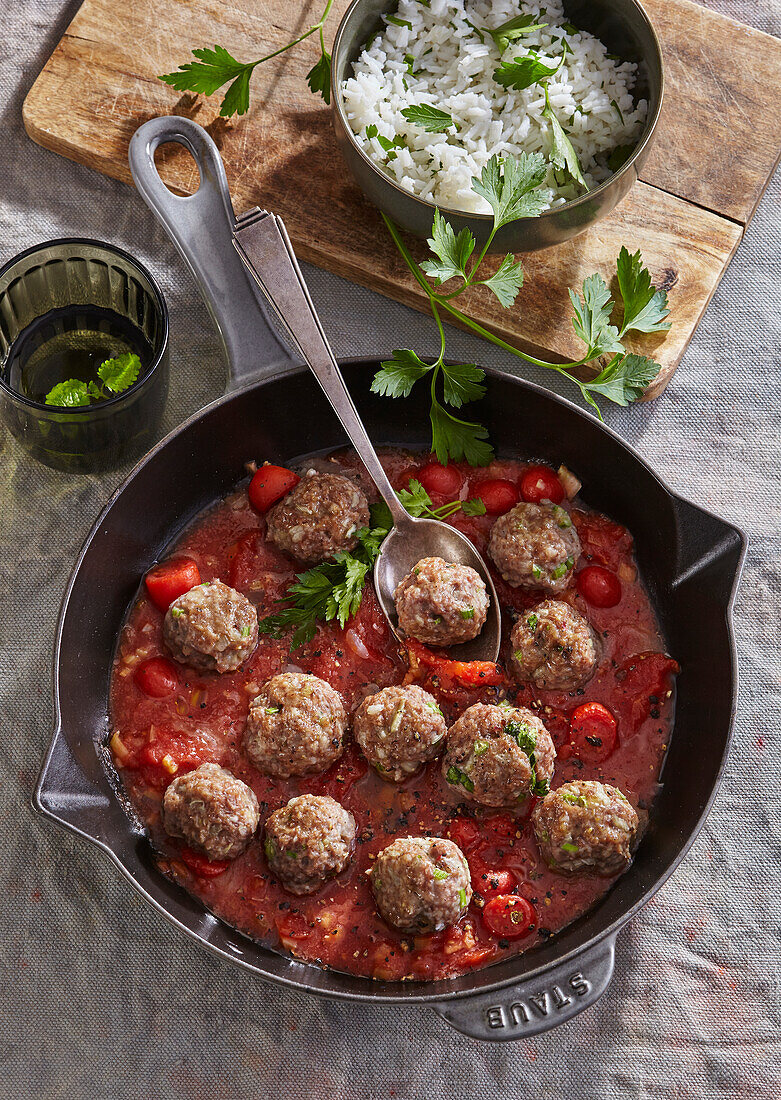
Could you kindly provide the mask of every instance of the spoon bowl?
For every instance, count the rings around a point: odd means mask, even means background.
[[[484,560],[467,537],[441,520],[408,517],[395,525],[384,541],[374,567],[374,580],[376,595],[392,631],[403,644],[404,638],[399,632],[394,593],[399,583],[423,557],[440,557],[446,561],[471,566],[480,576],[486,587],[490,601],[486,621],[480,634],[470,641],[442,648],[443,654],[453,660],[497,662],[501,640],[501,616],[494,584]]]

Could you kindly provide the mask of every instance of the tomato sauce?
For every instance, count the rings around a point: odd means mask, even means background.
[[[249,701],[271,675],[296,668],[320,676],[340,692],[351,711],[367,693],[412,677],[368,584],[359,613],[344,628],[322,624],[312,642],[291,654],[288,641],[262,636],[253,657],[235,674],[200,673],[171,661],[162,638],[163,614],[142,587],[120,636],[111,684],[111,752],[125,788],[149,832],[161,869],[225,921],[266,945],[328,967],[381,979],[430,979],[450,977],[530,948],[573,921],[609,889],[613,880],[587,874],[562,876],[542,863],[529,820],[530,803],[519,818],[464,802],[441,778],[438,760],[399,786],[382,782],[350,741],[341,759],[324,774],[285,781],[258,775],[241,749]],[[621,600],[611,607],[589,606],[574,584],[562,595],[588,617],[601,642],[601,659],[595,676],[577,692],[546,691],[511,682],[467,688],[437,668],[414,663],[414,677],[437,698],[449,723],[470,704],[508,698],[534,710],[547,725],[558,750],[553,788],[573,778],[598,779],[618,786],[643,815],[651,808],[672,724],[675,662],[666,656],[653,608],[637,571],[630,532],[602,516],[566,502],[584,547],[578,569],[598,564],[614,572],[621,586]],[[347,870],[309,897],[297,897],[284,890],[268,872],[260,836],[235,862],[212,865],[165,835],[160,822],[161,796],[172,778],[208,761],[218,762],[252,787],[261,806],[261,821],[297,793],[330,794],[354,814],[358,829],[353,859]],[[447,835],[462,847],[469,861],[475,894],[466,917],[455,927],[430,936],[404,936],[385,924],[376,911],[366,875],[376,854],[398,835]],[[260,617],[273,612],[295,574],[295,564],[265,540],[264,519],[252,508],[245,485],[200,518],[170,550],[195,561],[203,580],[219,579],[245,593],[256,605]],[[616,718],[617,731],[604,746],[571,740],[569,716],[587,701],[604,705]],[[479,471],[458,463],[461,499],[473,496],[475,486],[492,478],[519,486],[530,465],[505,459]],[[524,899],[524,936],[506,940],[491,908],[483,918],[482,907],[504,889]],[[504,659],[508,654],[511,614],[538,603],[543,594],[511,588],[494,573],[505,622]],[[430,457],[388,450],[381,457],[397,489],[430,463]],[[361,481],[370,500],[377,497],[354,453],[341,452],[309,461],[305,466],[344,472]],[[494,515],[458,516],[451,521],[484,553]],[[164,657],[174,669],[167,669],[169,694],[147,695],[140,665]],[[432,491],[435,506],[452,498]]]

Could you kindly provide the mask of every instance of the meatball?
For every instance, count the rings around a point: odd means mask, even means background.
[[[379,854],[370,873],[370,883],[379,912],[386,922],[403,932],[424,934],[438,931],[457,922],[465,913],[472,895],[469,866],[461,850],[451,840],[425,837],[402,837],[395,840]]]
[[[398,585],[394,593],[399,629],[407,635],[428,644],[439,646],[455,645],[471,640],[479,634],[485,624],[489,600],[485,585],[479,574],[472,567],[446,561],[438,557],[429,557],[420,560]]]
[[[353,732],[355,739],[366,757],[383,779],[397,783],[409,777],[439,752],[447,732],[445,720],[435,699],[418,685],[387,687],[364,699],[353,717]]]
[[[539,588],[556,593],[566,589],[581,552],[580,542],[576,530],[568,513],[559,505],[520,503],[496,520],[491,531],[488,547],[488,552],[505,580],[513,587]]]
[[[356,831],[353,815],[331,797],[304,794],[293,798],[286,805],[273,812],[266,821],[264,848],[269,867],[286,889],[295,894],[310,894],[327,880],[341,872],[349,862]]]
[[[342,754],[346,715],[340,695],[326,682],[316,676],[300,673],[282,673],[269,680],[250,706],[244,740],[245,751],[253,765],[263,774],[276,777],[287,777],[326,770]]]
[[[218,580],[196,586],[173,601],[166,614],[163,627],[164,640],[175,659],[200,671],[217,671],[221,673],[237,670],[253,652],[258,641],[258,622],[256,608],[244,595]]]
[[[539,718],[528,709],[486,704],[473,704],[461,715],[449,730],[442,771],[446,781],[470,799],[492,807],[520,808],[530,794],[543,794],[548,790],[553,771],[556,751],[549,733]]]
[[[536,838],[544,859],[554,870],[568,872],[588,870],[600,875],[611,876],[625,869],[630,862],[639,827],[639,816],[621,791],[612,786],[595,781],[577,781],[566,783],[550,793],[535,807],[532,818]]]
[[[356,546],[358,531],[369,524],[369,506],[363,491],[346,477],[337,474],[312,472],[303,478],[291,491],[269,510],[267,517],[267,536],[282,551],[304,562],[315,563],[331,557],[337,552],[351,550]]]
[[[511,665],[519,678],[541,688],[572,691],[586,683],[594,673],[598,658],[595,638],[587,620],[575,609],[565,602],[550,599],[542,602],[518,618],[512,630],[511,643],[513,653]]]
[[[259,822],[259,807],[255,794],[246,784],[215,763],[204,763],[195,770],[173,780],[165,792],[162,802],[162,822],[165,830],[170,836],[183,839],[188,846],[212,860],[234,859],[247,847],[255,833]]]

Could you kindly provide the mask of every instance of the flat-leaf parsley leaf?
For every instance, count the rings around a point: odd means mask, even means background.
[[[466,281],[467,277],[466,266],[475,248],[475,240],[469,229],[465,227],[456,235],[449,222],[441,216],[436,208],[432,228],[432,235],[427,242],[436,259],[422,262],[421,268],[439,285],[455,277],[461,277]]]
[[[624,308],[621,335],[631,330],[647,333],[669,330],[670,325],[666,320],[669,312],[666,292],[657,289],[652,285],[650,272],[643,267],[641,255],[639,251],[631,256],[625,246],[620,251],[617,262],[617,278]]]
[[[443,132],[453,126],[454,122],[450,114],[428,104],[421,104],[402,109],[401,113],[406,119],[427,132]]]
[[[249,83],[254,69],[259,65],[285,52],[315,33],[319,33],[320,47],[320,57],[307,74],[307,82],[312,91],[321,94],[326,103],[330,103],[331,54],[325,48],[323,29],[334,0],[328,0],[319,20],[292,41],[256,60],[244,63],[238,60],[225,48],[215,44],[213,48],[208,47],[193,49],[192,53],[196,60],[184,63],[176,71],[161,75],[159,79],[179,91],[191,91],[199,94],[210,95],[230,81],[230,85],[220,106],[220,116],[227,117],[246,114],[249,106]]]

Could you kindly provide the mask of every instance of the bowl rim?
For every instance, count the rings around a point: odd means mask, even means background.
[[[170,319],[167,304],[159,283],[143,263],[124,249],[107,242],[85,237],[62,237],[40,242],[16,254],[0,266],[0,283],[15,264],[44,250],[56,246],[87,246],[102,250],[121,258],[138,271],[148,281],[162,321],[159,347],[146,372],[126,390],[94,405],[80,406],[58,406],[36,401],[19,392],[7,383],[0,369],[0,391],[8,396],[15,403],[50,415],[87,416],[113,409],[137,395],[155,375],[168,350],[170,331]],[[0,367],[5,361],[4,357],[0,362]]]
[[[405,189],[370,158],[359,144],[357,137],[350,125],[336,78],[337,61],[343,49],[343,39],[349,19],[366,0],[352,0],[337,29],[332,48],[331,80],[330,85],[333,114],[362,161],[378,176],[381,181],[406,199],[411,200],[430,210],[432,218],[437,210],[448,219],[474,220],[479,223],[493,223],[493,213],[471,212],[438,204]],[[659,38],[651,19],[639,0],[626,0],[649,31],[660,73],[659,95],[655,110],[647,118],[644,132],[635,148],[624,164],[594,188],[534,217],[516,219],[520,222],[536,222],[582,206],[592,199],[601,195],[619,179],[627,174],[652,141],[660,119],[665,93],[665,69],[664,56]],[[389,0],[388,9],[398,0]]]

